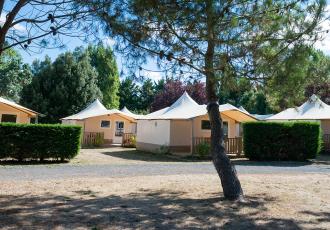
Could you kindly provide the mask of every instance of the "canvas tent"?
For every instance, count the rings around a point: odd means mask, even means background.
[[[330,105],[328,105],[319,99],[316,95],[312,95],[307,101],[300,106],[296,108],[289,108],[266,119],[269,121],[316,121],[320,122],[322,130],[323,130],[323,134],[330,134]]]
[[[199,105],[185,92],[178,100],[169,107],[160,110],[138,118],[137,127],[137,149],[149,151],[159,151],[164,148],[176,153],[191,153],[194,143],[197,138],[210,138],[210,127],[206,105]],[[256,119],[249,114],[229,104],[224,104],[218,107],[223,119],[225,133],[229,139],[241,136],[241,130],[240,123],[246,121],[255,121]]]
[[[22,123],[26,124],[27,123],[36,123],[37,121],[38,113],[32,110],[22,106],[14,102],[1,97],[0,98],[0,122],[7,122]]]
[[[131,115],[131,114],[114,109],[109,110],[105,108],[103,104],[97,99],[83,110],[78,113],[61,119],[63,124],[69,124],[80,125],[83,127],[84,137],[84,141],[86,136],[90,136],[92,138],[93,135],[102,134],[105,144],[121,144],[122,138],[123,133],[136,133],[136,123],[135,116]]]
[[[300,106],[296,108],[290,108],[283,111],[268,118],[267,121],[314,121],[319,122],[323,133],[324,150],[330,151],[330,105],[328,105],[321,100],[315,95],[312,95],[307,101]]]

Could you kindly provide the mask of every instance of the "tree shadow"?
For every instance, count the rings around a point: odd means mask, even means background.
[[[330,165],[330,155],[328,154],[321,154],[315,159],[314,159],[310,161],[314,164],[321,165]]]
[[[58,164],[65,164],[70,162],[69,160],[65,160],[63,161],[56,159],[46,159],[41,161],[39,160],[25,160],[21,161],[12,159],[3,159],[1,160],[0,161],[0,165],[6,166],[6,165],[10,166],[11,165],[41,165]]]
[[[125,229],[176,229],[180,228],[187,229],[198,229],[202,228],[215,229],[301,229],[300,222],[296,220],[288,218],[274,218],[267,215],[267,210],[266,205],[277,200],[268,196],[257,197],[247,196],[247,201],[243,203],[232,203],[219,198],[219,194],[207,194],[205,199],[187,198],[187,194],[164,190],[141,190],[137,193],[133,193],[123,196],[112,195],[103,197],[89,190],[87,191],[76,191],[76,195],[72,197],[49,194],[38,196],[30,196],[27,194],[22,196],[4,195],[0,196],[0,228],[7,228],[19,229],[30,228],[43,229],[64,228],[73,229],[77,228],[100,229],[108,228]]]
[[[103,153],[102,154],[118,158],[120,158],[128,160],[137,160],[149,162],[194,162],[197,160],[191,160],[187,159],[177,156],[169,154],[162,154],[145,152],[137,150],[129,150],[127,151],[103,151],[99,153]]]
[[[285,167],[298,167],[305,166],[313,164],[311,161],[271,161],[253,161],[247,160],[243,159],[245,160],[233,160],[233,164],[237,165],[248,166],[268,166]]]

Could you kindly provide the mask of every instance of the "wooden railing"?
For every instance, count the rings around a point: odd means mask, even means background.
[[[82,145],[85,146],[102,146],[100,145],[104,144],[104,133],[102,132],[84,132],[82,141]]]
[[[229,154],[234,154],[238,156],[240,156],[243,152],[243,144],[242,137],[236,137],[234,138],[225,138],[224,143],[226,151]],[[201,144],[202,143],[206,143],[210,144],[211,138],[209,137],[195,137],[194,140],[193,151],[195,151],[197,145]]]
[[[122,146],[125,147],[136,147],[136,134],[134,133],[123,133],[122,136]]]
[[[324,151],[330,152],[330,134],[327,134],[323,135],[323,145]]]

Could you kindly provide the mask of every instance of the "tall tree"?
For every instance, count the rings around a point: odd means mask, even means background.
[[[139,86],[134,82],[132,78],[128,77],[127,77],[121,81],[120,86],[119,92],[120,104],[120,108],[122,108],[125,106],[129,109],[135,111],[135,112],[139,110],[138,106],[139,102]]]
[[[172,66],[183,71],[189,72],[196,77],[201,76],[206,78],[206,91],[208,103],[208,112],[211,124],[211,150],[213,162],[221,181],[225,198],[234,200],[243,198],[243,192],[235,170],[225,152],[222,121],[219,111],[217,89],[222,76],[230,71],[236,73],[233,77],[238,76],[257,81],[264,77],[255,75],[258,64],[261,60],[271,62],[276,55],[290,46],[307,40],[314,41],[317,37],[316,28],[322,17],[326,2],[322,0],[305,1],[289,0],[268,1],[270,0],[255,1],[225,0],[221,1],[207,0],[199,1],[136,0],[132,1],[113,1],[109,8],[104,8],[97,14],[104,23],[106,31],[111,35],[119,37],[118,49],[126,52],[131,57],[144,57],[150,55],[158,58],[159,63],[164,63],[168,69]],[[87,3],[92,7],[97,6],[100,1],[95,0]],[[277,53],[268,48],[270,44],[277,49]]]
[[[330,80],[330,58],[326,56],[321,52],[316,50],[311,47],[303,45],[298,45],[288,50],[277,57],[280,61],[271,66],[265,66],[262,74],[269,75],[269,79],[266,83],[268,100],[272,108],[276,111],[281,111],[289,107],[297,106],[306,100],[305,93],[306,86],[315,85],[322,85]]]
[[[91,65],[97,70],[98,74],[98,79],[97,84],[101,91],[103,95],[103,103],[106,107],[110,109],[119,107],[119,95],[118,97],[120,83],[118,70],[117,65],[113,51],[110,47],[106,47],[100,42],[97,46],[90,45],[87,50],[89,54],[91,61]]]
[[[97,98],[102,98],[102,94],[97,86],[97,73],[90,64],[89,58],[84,52],[80,56],[76,56],[69,52],[59,55],[53,63],[47,56],[43,62],[38,62],[34,63],[35,76],[33,78],[32,83],[23,89],[21,103],[45,115],[45,117],[41,118],[41,122],[56,123],[60,122],[60,118],[79,112],[90,103]]]
[[[153,81],[149,78],[148,78],[144,80],[140,89],[139,99],[139,109],[141,112],[145,111],[146,113],[150,112],[151,107],[151,103],[153,102],[155,95],[155,86]]]
[[[18,102],[20,98],[22,89],[31,82],[32,78],[32,73],[30,68],[28,64],[23,64],[22,59],[18,52],[12,49],[7,49],[0,57],[0,96],[13,100]]]

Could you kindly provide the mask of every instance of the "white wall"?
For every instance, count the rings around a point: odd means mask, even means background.
[[[170,121],[168,120],[138,120],[137,123],[137,142],[153,144],[157,145],[168,146],[170,143]]]

